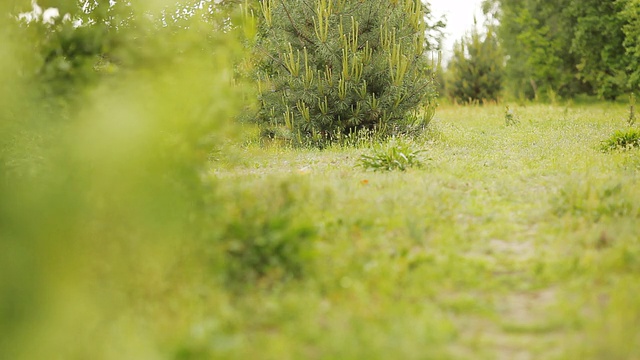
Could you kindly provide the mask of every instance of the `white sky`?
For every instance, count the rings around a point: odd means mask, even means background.
[[[484,19],[481,8],[481,0],[426,0],[430,5],[433,14],[436,19],[443,15],[446,17],[445,40],[444,39],[443,59],[448,59],[451,55],[454,42],[462,37],[468,31],[472,29],[474,16],[475,15],[480,26]]]

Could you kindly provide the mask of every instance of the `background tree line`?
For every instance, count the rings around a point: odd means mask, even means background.
[[[636,90],[640,84],[640,72],[638,61],[640,54],[640,0],[484,0],[483,11],[489,20],[484,25],[482,30],[475,29],[469,36],[458,43],[448,69],[447,94],[459,101],[496,99],[500,91],[506,96],[524,99],[552,99],[556,97],[571,98],[580,95],[589,95],[612,101],[623,94]],[[479,69],[491,69],[492,76]],[[500,49],[495,49],[497,38]]]

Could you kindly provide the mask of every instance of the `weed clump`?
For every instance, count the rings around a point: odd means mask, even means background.
[[[388,171],[399,170],[404,171],[410,168],[419,168],[423,166],[422,162],[419,155],[423,150],[415,148],[413,144],[405,140],[397,138],[392,138],[388,143],[379,147],[373,149],[373,153],[369,155],[363,154],[358,165],[366,170],[371,169],[375,171]]]
[[[630,96],[629,117],[628,115],[627,122],[629,126],[633,126],[635,124],[636,118],[635,111],[636,99],[635,94],[632,93]]]
[[[506,106],[505,111],[505,125],[507,126],[511,126],[519,124],[519,120],[512,109],[509,108],[509,106]]]
[[[635,128],[631,128],[627,130],[619,130],[614,133],[610,138],[602,142],[601,149],[602,151],[607,152],[617,150],[628,150],[640,147],[640,130]]]
[[[586,183],[572,184],[561,190],[558,195],[553,201],[554,213],[559,216],[563,216],[567,214],[574,216],[582,216],[587,218],[594,222],[598,222],[605,218],[619,218],[627,216],[632,216],[634,217],[638,215],[638,209],[631,197],[632,195],[627,189],[629,184],[618,183],[597,185],[587,182]]]
[[[309,269],[313,256],[313,241],[316,235],[316,230],[310,218],[306,216],[302,203],[307,197],[306,186],[292,180],[268,185],[271,189],[266,192],[264,186],[242,190],[234,190],[232,197],[224,202],[228,204],[226,212],[228,216],[220,238],[221,249],[224,254],[224,280],[231,288],[243,284],[270,283],[303,277]]]

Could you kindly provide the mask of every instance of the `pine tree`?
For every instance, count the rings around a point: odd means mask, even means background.
[[[474,102],[497,101],[502,89],[503,71],[503,65],[504,59],[497,38],[490,26],[483,36],[475,26],[470,35],[457,42],[454,48],[454,54],[448,66],[447,83],[447,89],[450,97],[461,103]]]
[[[418,111],[423,107],[434,107],[436,94],[431,61],[424,53],[432,48],[434,35],[443,23],[430,24],[429,7],[418,0],[261,0],[262,22],[256,52],[259,59],[258,81],[261,106],[257,120],[270,129],[283,129],[298,142],[311,142],[319,146],[344,134],[363,129],[386,133],[401,125],[409,113]]]

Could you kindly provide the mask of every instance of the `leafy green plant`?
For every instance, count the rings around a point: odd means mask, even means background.
[[[254,188],[234,190],[233,198],[226,201],[227,205],[226,212],[229,216],[219,240],[225,255],[224,264],[225,282],[233,288],[243,284],[254,284],[258,281],[276,281],[302,277],[309,269],[313,259],[313,243],[316,233],[315,227],[303,210],[300,200],[307,198],[305,184],[294,180],[286,180],[279,183],[269,183],[270,190],[266,195],[263,191],[264,185]]]
[[[359,166],[365,169],[371,169],[375,171],[386,171],[399,170],[404,171],[410,168],[419,168],[423,166],[422,162],[419,155],[424,150],[416,149],[413,144],[403,139],[396,138],[392,138],[387,144],[374,148],[372,155],[363,154],[360,158]]]
[[[434,34],[442,24],[431,25],[429,6],[415,0],[390,1],[386,0],[359,1],[353,0],[318,0],[307,2],[296,0],[276,1],[266,0],[261,2],[262,25],[256,48],[259,64],[257,76],[261,106],[255,120],[269,128],[283,127],[287,129],[287,137],[294,143],[319,146],[337,140],[337,134],[349,134],[365,129],[388,134],[411,112],[424,107],[428,109],[435,106],[436,93],[431,62],[423,53],[434,47]]]
[[[602,142],[601,149],[603,151],[623,150],[627,150],[640,147],[640,130],[635,128],[631,128],[626,130],[619,130],[614,133],[610,138]]]

